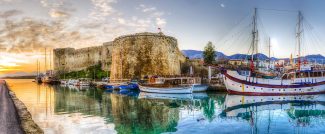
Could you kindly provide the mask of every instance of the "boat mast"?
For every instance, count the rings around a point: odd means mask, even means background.
[[[45,68],[44,69],[46,74],[47,69],[47,65],[46,56],[46,47],[45,49],[45,60],[44,58],[45,62],[45,65],[44,63]]]
[[[269,50],[269,70],[271,66],[271,40],[269,36],[269,46],[268,44]]]
[[[37,72],[37,78],[39,75],[39,70],[38,66],[39,68],[38,63],[38,58],[37,61],[37,65],[36,70],[37,68],[36,72],[37,70],[36,74]]]
[[[257,38],[258,34],[257,27],[257,8],[254,9],[253,23],[252,38],[252,42],[251,46],[252,48],[251,63],[251,71],[253,72],[255,70],[254,67],[254,52],[256,52],[256,57],[258,52],[257,43]],[[258,66],[258,63],[257,64]]]
[[[301,42],[302,26],[302,22],[303,18],[301,13],[299,10],[298,17],[298,22],[296,32],[296,37],[297,43],[296,41],[298,48],[298,58],[297,56],[298,60],[298,67],[297,65],[298,72],[301,68]]]

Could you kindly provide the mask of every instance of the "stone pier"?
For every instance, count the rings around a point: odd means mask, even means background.
[[[9,134],[42,134],[44,133],[42,129],[33,121],[31,115],[24,104],[18,99],[12,91],[10,91],[5,81],[4,80],[0,80],[0,133]]]

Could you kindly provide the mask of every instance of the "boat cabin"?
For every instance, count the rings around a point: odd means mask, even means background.
[[[325,71],[325,70],[316,70],[314,71],[304,71],[292,72],[283,74],[282,79],[286,79],[301,78],[317,77],[324,77]]]

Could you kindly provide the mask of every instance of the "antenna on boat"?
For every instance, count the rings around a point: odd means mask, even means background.
[[[302,22],[303,18],[300,10],[298,13],[298,22],[296,32],[296,37],[297,43],[296,41],[298,48],[298,56],[297,54],[298,58],[297,56],[298,60],[298,64],[297,68],[299,72],[301,68],[301,35],[303,31],[302,30]]]

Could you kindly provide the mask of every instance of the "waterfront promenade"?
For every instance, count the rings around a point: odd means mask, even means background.
[[[10,97],[9,93],[9,89],[8,89],[4,80],[0,80],[0,133],[9,134],[22,134],[23,132],[22,127],[21,129],[19,117],[17,112],[13,101]]]

